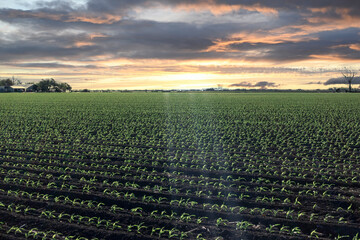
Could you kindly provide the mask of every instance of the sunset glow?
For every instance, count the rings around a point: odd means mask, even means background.
[[[351,0],[335,1],[255,1],[197,0],[193,1],[147,0],[134,1],[116,0],[85,0],[79,1],[19,0],[0,4],[0,78],[16,77],[23,82],[36,82],[44,78],[53,78],[59,81],[68,82],[75,89],[181,89],[217,87],[219,83],[226,88],[324,89],[342,86],[325,84],[328,79],[342,77],[340,72],[344,67],[360,71],[360,2]],[[266,86],[255,85],[259,82],[268,82]]]

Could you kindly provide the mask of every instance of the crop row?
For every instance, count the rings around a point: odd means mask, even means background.
[[[192,93],[180,94],[130,93],[126,94],[0,95],[0,102],[0,203],[0,238],[24,238],[34,228],[39,229],[39,237],[52,230],[56,237],[64,238],[70,236],[105,239],[184,239],[299,239],[310,238],[333,239],[358,239],[359,233],[360,128],[359,99],[355,94],[338,95],[316,94],[196,94]]]

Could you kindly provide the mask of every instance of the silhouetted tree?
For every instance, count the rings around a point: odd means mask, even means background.
[[[38,89],[39,91],[44,92],[49,92],[52,86],[54,86],[56,84],[55,80],[51,78],[52,79],[42,79],[38,84],[37,82]]]
[[[0,86],[10,87],[10,86],[14,85],[13,81],[10,79],[2,79],[4,80],[0,80]]]
[[[16,78],[13,76],[12,76],[11,80],[13,83],[13,85],[21,85],[22,83],[22,81],[21,80]]]
[[[349,92],[353,91],[352,90],[352,89],[351,85],[354,78],[356,74],[356,72],[352,70],[345,68],[343,68],[345,69],[341,71],[342,75],[343,75],[344,79],[349,86]]]
[[[59,86],[59,88],[62,92],[71,91],[72,89],[72,87],[67,83],[59,83],[58,88]]]
[[[22,84],[21,80],[18,79],[13,76],[14,77],[0,80],[0,86],[2,86],[9,87],[14,85],[18,85]]]
[[[59,92],[64,92],[72,89],[70,85],[67,83],[58,83],[52,78],[48,79],[43,79],[38,83],[36,84],[38,91],[45,92],[52,92],[50,91]]]

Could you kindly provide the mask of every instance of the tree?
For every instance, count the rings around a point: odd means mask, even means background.
[[[6,79],[0,80],[0,86],[10,87],[10,86],[14,85],[13,81],[12,80],[8,78],[9,79]]]
[[[58,88],[59,86],[59,88],[62,92],[71,91],[72,87],[67,83],[59,83]]]
[[[51,78],[52,79],[42,79],[38,84],[37,82],[38,89],[39,91],[44,92],[49,92],[52,85],[53,86],[55,84],[55,80]]]
[[[58,83],[52,78],[48,79],[43,79],[38,83],[36,85],[38,90],[42,92],[64,92],[72,89],[70,85],[67,83]]]
[[[344,68],[345,69],[341,71],[342,75],[343,75],[344,79],[349,86],[349,92],[353,91],[352,90],[352,89],[351,85],[354,78],[356,74],[356,72],[350,69]]]
[[[16,78],[13,76],[12,76],[11,80],[14,86],[15,85],[21,85],[22,83],[22,81],[21,80]]]

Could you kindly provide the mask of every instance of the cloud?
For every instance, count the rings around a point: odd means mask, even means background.
[[[237,9],[245,9],[253,11],[266,12],[274,12],[287,10],[296,11],[307,11],[313,13],[327,14],[334,12],[340,15],[345,12],[348,14],[359,15],[358,11],[354,10],[360,8],[360,3],[352,0],[332,1],[325,0],[309,1],[302,1],[290,0],[286,1],[282,0],[275,0],[271,1],[265,0],[251,0],[245,1],[223,0],[210,0],[212,1],[204,0],[134,0],[130,1],[124,0],[90,0],[87,5],[88,9],[94,11],[102,11],[104,12],[129,9],[139,6],[149,7],[158,5],[178,7],[184,9],[185,7],[190,10],[196,10],[200,8],[212,10],[216,13],[218,11],[223,10],[223,12],[233,11]],[[334,9],[342,9],[342,11],[334,11]]]
[[[95,57],[99,55],[109,55],[109,57],[116,58],[122,57],[134,59],[211,59],[220,57],[224,53],[208,52],[207,49],[215,44],[214,40],[242,28],[246,28],[245,24],[208,24],[201,26],[195,26],[191,24],[178,22],[168,23],[152,21],[132,20],[124,20],[120,22],[109,25],[102,25],[101,27],[96,25],[62,22],[52,22],[33,19],[36,23],[32,24],[28,22],[23,26],[21,24],[19,31],[11,33],[4,37],[12,40],[6,42],[0,46],[0,59],[17,59],[21,54],[23,59],[34,58],[38,60],[49,60],[49,58],[72,58],[79,59]],[[92,37],[96,33],[102,37]],[[33,26],[30,32],[30,28],[29,24]]]
[[[348,84],[348,82],[342,77],[338,77],[340,78],[333,78],[329,79],[325,82],[322,84],[327,85],[333,85],[344,84]],[[354,77],[353,81],[352,79],[352,84],[360,84],[360,77]]]
[[[232,65],[228,65],[224,66],[214,65],[200,66],[196,69],[199,71],[206,72],[212,72],[220,74],[232,74],[255,73],[274,73],[279,74],[288,73],[297,74],[295,73],[303,74],[307,74],[309,75],[321,73],[328,73],[339,72],[339,70],[338,69],[326,68],[302,68],[296,67],[298,68],[282,67],[249,67]]]
[[[32,20],[34,21],[38,20],[40,23],[40,20],[51,21],[50,23],[54,24],[56,26],[55,22],[71,23],[73,22],[97,24],[111,24],[120,21],[123,17],[110,14],[106,14],[98,15],[94,13],[88,12],[84,12],[72,11],[68,12],[57,10],[50,9],[28,10],[3,9],[2,9],[0,9],[0,20],[4,21],[13,22],[19,22]]]
[[[276,43],[269,43],[258,41],[260,42],[245,42],[230,44],[228,47],[233,50],[237,51],[243,55],[245,59],[249,60],[266,59],[273,61],[297,61],[316,58],[322,56],[333,56],[345,59],[360,59],[360,52],[356,47],[359,42],[358,38],[360,31],[358,27],[338,30],[324,31],[316,33],[312,33],[304,36],[304,40],[299,39],[298,41],[280,41]]]
[[[30,63],[12,64],[8,64],[10,65],[23,68],[67,68],[65,69],[74,68],[87,68],[92,69],[99,68],[98,66],[94,65],[78,65],[62,64],[54,62],[50,62],[48,63]]]
[[[273,82],[261,81],[254,84],[249,82],[244,82],[246,81],[238,83],[229,85],[229,87],[237,87],[254,88],[259,87],[261,89],[265,89],[269,87],[278,87],[279,85]]]
[[[0,20],[18,27],[19,31],[5,38],[12,39],[7,45],[7,49],[0,47],[0,54],[11,58],[10,49],[17,58],[21,55],[17,49],[23,49],[25,59],[29,56],[49,58],[56,56],[63,58],[88,58],[95,57],[100,54],[116,58],[123,57],[131,59],[231,59],[253,61],[263,60],[278,62],[293,62],[317,58],[324,56],[333,56],[337,58],[356,60],[360,59],[359,42],[359,28],[336,29],[308,34],[304,33],[302,39],[295,40],[282,40],[282,34],[277,35],[272,32],[285,26],[293,26],[293,32],[299,31],[299,25],[309,24],[302,15],[310,9],[326,9],[312,12],[322,14],[327,11],[328,4],[325,0],[318,3],[300,3],[296,1],[248,1],[241,3],[228,0],[214,0],[210,1],[200,0],[193,1],[187,0],[157,0],[153,1],[145,0],[126,1],[122,0],[91,0],[86,4],[77,8],[71,6],[71,1],[59,3],[55,1],[47,2],[40,1],[39,8],[30,10],[0,9]],[[186,6],[195,8],[203,5],[220,6],[240,6],[241,8],[225,13],[221,16],[208,16],[208,21],[197,24],[186,22],[169,22],[152,20],[148,21],[129,17],[130,12],[135,16],[141,16],[141,9],[163,6],[168,6],[176,8]],[[273,8],[278,12],[277,17],[267,22],[251,22],[253,15],[248,13],[260,9]],[[258,42],[250,42],[233,36],[242,33],[243,37],[251,33],[257,33]],[[218,19],[232,19],[235,15],[241,22],[223,22]],[[93,39],[88,37],[91,33],[99,33],[106,37]],[[349,7],[349,2],[330,4],[344,8]],[[260,41],[265,37],[273,35],[275,42]],[[225,41],[230,41],[222,49],[214,47]],[[200,18],[204,15],[200,14],[191,16]],[[291,32],[291,27],[286,29]]]
[[[311,85],[315,84],[313,85],[319,85],[324,84],[320,81],[316,82],[307,82],[306,84]]]

